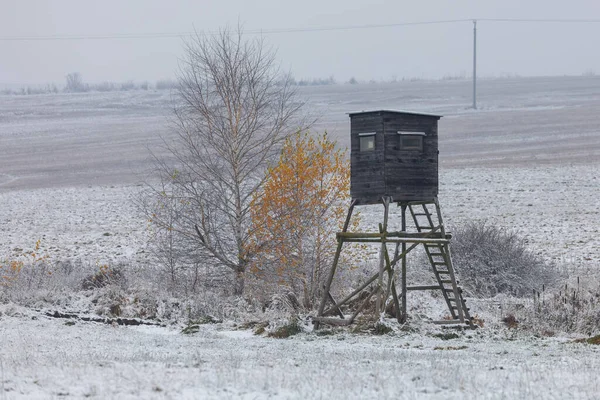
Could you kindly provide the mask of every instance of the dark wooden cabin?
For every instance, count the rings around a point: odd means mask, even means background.
[[[386,110],[350,113],[351,125],[351,196],[359,204],[381,204],[383,196],[390,196],[394,202],[403,201],[430,201],[436,198],[438,193],[438,120],[442,117],[438,115]]]

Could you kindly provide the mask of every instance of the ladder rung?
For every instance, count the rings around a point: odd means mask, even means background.
[[[450,273],[450,271],[440,270],[435,271],[439,274],[445,274],[449,275]]]
[[[436,265],[446,265],[448,264],[444,261],[445,262],[439,262],[435,261],[431,264]]]
[[[441,280],[441,283],[444,284],[451,284],[453,283],[452,280]]]
[[[429,216],[432,214],[426,213],[414,213],[415,216]]]
[[[444,289],[444,291],[448,292],[452,292],[455,290],[453,289]]]
[[[444,256],[444,254],[442,253],[430,253],[430,256]]]

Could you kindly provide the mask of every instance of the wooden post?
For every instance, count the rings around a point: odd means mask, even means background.
[[[394,303],[394,307],[397,319],[400,324],[401,321],[400,306],[398,297],[396,289],[396,284],[394,274],[394,265],[390,259],[389,255],[386,248],[385,254],[385,258],[388,274],[388,286],[385,299],[388,299],[391,291],[392,298]],[[395,247],[394,259],[398,258],[399,247],[399,243],[397,243]]]
[[[407,271],[406,256],[406,243],[404,242],[401,244],[402,248],[402,253],[405,256],[402,258],[401,271],[401,282],[402,292],[401,296],[402,298],[401,305],[402,303],[401,317],[400,319],[402,323],[405,323],[407,319],[407,282],[406,275]],[[406,212],[407,206],[404,202],[401,205],[401,230],[406,233]]]
[[[390,197],[386,196],[382,197],[384,209],[384,219],[383,224],[380,224],[379,229],[382,235],[381,242],[380,254],[379,267],[379,273],[378,282],[379,292],[376,298],[376,309],[377,317],[379,318],[385,307],[385,299],[383,299],[385,292],[383,289],[383,279],[385,260],[385,254],[386,248],[385,235],[387,232],[387,224],[388,220],[389,210]]]
[[[476,55],[477,49],[477,20],[473,20],[473,61],[472,92],[472,96],[473,104],[472,105],[473,109],[477,109],[477,92],[476,88],[477,80],[477,53]]]
[[[331,269],[326,283],[324,289],[324,291],[318,312],[318,316],[322,317],[325,306],[331,295],[330,290],[340,256],[344,241],[343,237],[338,237],[338,244]],[[350,205],[346,219],[342,231],[345,232],[347,231],[351,218],[353,211],[357,201],[353,200]],[[318,329],[320,323],[316,322],[315,325],[315,329]]]

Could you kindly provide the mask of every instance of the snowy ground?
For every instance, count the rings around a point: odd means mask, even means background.
[[[500,328],[485,304],[474,302],[469,304],[488,319],[487,327],[446,342],[429,334],[402,333],[381,337],[348,334],[320,337],[310,333],[284,340],[257,337],[246,331],[233,331],[233,326],[207,326],[194,336],[181,335],[178,328],[126,328],[79,322],[73,326],[9,304],[0,307],[0,398],[96,397],[101,398],[288,398],[596,398],[600,388],[596,378],[600,360],[598,346],[573,344],[569,338],[535,338]],[[344,144],[347,139],[347,111],[383,108],[438,112],[447,116],[440,121],[440,200],[446,221],[451,227],[470,219],[483,219],[518,231],[534,251],[573,271],[588,272],[600,269],[600,242],[597,224],[600,219],[600,79],[596,77],[494,80],[480,82],[480,111],[468,110],[470,90],[467,82],[406,82],[393,85],[342,85],[303,89],[312,109],[323,115],[316,129],[327,129]],[[0,260],[14,260],[40,242],[40,253],[52,260],[77,260],[90,265],[125,263],[140,266],[148,264],[148,225],[132,204],[143,170],[149,166],[147,146],[158,151],[159,135],[168,136],[169,94],[164,92],[130,92],[0,97]],[[379,207],[364,211],[371,219],[379,217]]]
[[[205,325],[198,334],[184,335],[171,328],[145,327],[122,327],[81,322],[69,327],[63,320],[48,318],[27,310],[4,305],[0,325],[1,342],[2,390],[5,398],[228,398],[260,399],[267,398],[319,398],[482,399],[495,398],[594,399],[600,391],[597,372],[600,367],[600,347],[575,343],[571,340],[514,335],[512,331],[479,330],[460,333],[459,338],[444,340],[431,334],[397,333],[377,337],[360,334],[342,333],[320,337],[312,333],[301,334],[290,339],[276,339],[253,336],[250,331],[235,331],[231,325]]]

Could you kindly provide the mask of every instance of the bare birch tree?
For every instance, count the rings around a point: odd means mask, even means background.
[[[242,294],[244,290],[244,275],[253,255],[248,245],[250,238],[250,202],[265,180],[265,168],[269,161],[277,157],[283,142],[290,134],[305,127],[299,118],[302,103],[298,101],[289,76],[280,73],[275,60],[275,53],[259,38],[246,38],[239,28],[234,32],[227,28],[214,35],[197,34],[185,44],[176,91],[175,123],[177,132],[176,141],[166,144],[174,165],[158,158],[155,166],[162,182],[154,187],[155,202],[146,204],[145,208],[155,226],[174,231],[188,238],[193,238],[202,259],[230,269],[234,274],[234,294]],[[177,207],[176,213],[164,213],[169,208]]]

